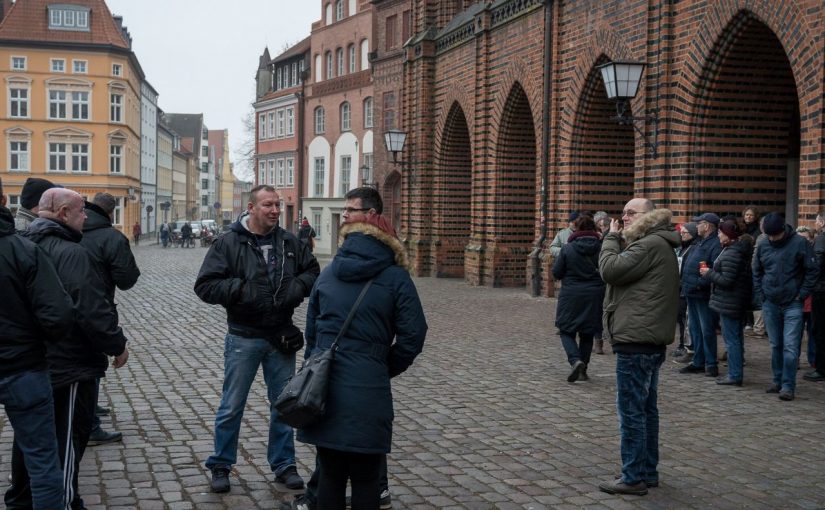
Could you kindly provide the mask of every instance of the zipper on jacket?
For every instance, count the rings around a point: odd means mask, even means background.
[[[286,240],[282,239],[282,261],[281,272],[278,285],[275,290],[274,299],[277,299],[278,292],[279,292],[283,282],[285,265],[286,255],[285,245],[285,241]]]

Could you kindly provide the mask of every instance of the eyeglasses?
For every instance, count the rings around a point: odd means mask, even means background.
[[[351,214],[357,212],[367,212],[372,208],[360,208],[346,207],[342,210],[347,213]]]
[[[624,216],[634,216],[638,214],[640,214],[641,213],[636,211],[630,210],[624,210],[622,214]]]

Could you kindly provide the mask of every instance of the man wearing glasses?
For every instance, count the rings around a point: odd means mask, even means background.
[[[611,222],[610,230],[604,238],[599,259],[599,271],[607,285],[604,303],[604,334],[610,341],[616,356],[617,411],[620,425],[621,475],[599,485],[600,490],[612,494],[646,495],[649,487],[658,487],[658,438],[659,420],[657,404],[657,390],[659,370],[664,360],[667,346],[673,342],[678,309],[678,265],[674,249],[680,245],[679,235],[671,226],[671,210],[656,209],[652,201],[642,198],[635,198],[626,204],[623,214],[624,228],[615,218]]]

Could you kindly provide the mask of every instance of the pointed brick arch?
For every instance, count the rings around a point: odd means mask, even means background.
[[[527,71],[528,66],[521,58],[517,57],[509,63],[506,69],[500,76],[500,81],[496,89],[495,96],[490,116],[492,120],[492,133],[500,133],[503,123],[504,113],[514,87],[518,85],[524,92],[532,113],[532,121],[534,126],[539,129],[542,124],[541,120],[542,88],[542,82],[537,83],[532,74]],[[541,133],[537,132],[537,140]]]

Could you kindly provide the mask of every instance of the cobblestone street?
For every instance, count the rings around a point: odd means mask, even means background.
[[[668,359],[662,369],[659,396],[661,416],[661,485],[643,497],[618,497],[599,492],[597,484],[619,472],[619,447],[613,355],[593,356],[588,382],[566,383],[569,368],[552,321],[555,300],[530,298],[523,290],[470,287],[459,280],[425,278],[416,280],[431,327],[424,351],[409,371],[393,381],[395,412],[393,451],[388,460],[394,508],[538,509],[543,508],[623,508],[728,509],[825,508],[825,461],[820,451],[825,411],[825,385],[801,380],[809,365],[803,360],[794,402],[783,402],[763,391],[770,381],[768,339],[746,338],[745,386],[741,388],[717,386],[711,377],[677,374],[679,366]],[[134,290],[118,293],[119,310],[131,351],[127,367],[107,372],[101,403],[112,408],[112,416],[103,418],[104,428],[124,432],[123,443],[88,448],[81,468],[81,493],[89,509],[270,509],[293,497],[275,491],[265,457],[269,408],[261,375],[253,386],[242,425],[239,461],[231,474],[232,491],[224,495],[209,493],[209,474],[202,464],[212,450],[214,415],[220,399],[225,318],[223,308],[203,304],[193,292],[194,279],[206,249],[165,249],[152,244],[134,249],[142,275]],[[12,433],[2,414],[0,481],[7,486]],[[307,479],[315,457],[308,446],[296,442],[300,473]],[[303,325],[304,307],[296,311],[297,322]]]

